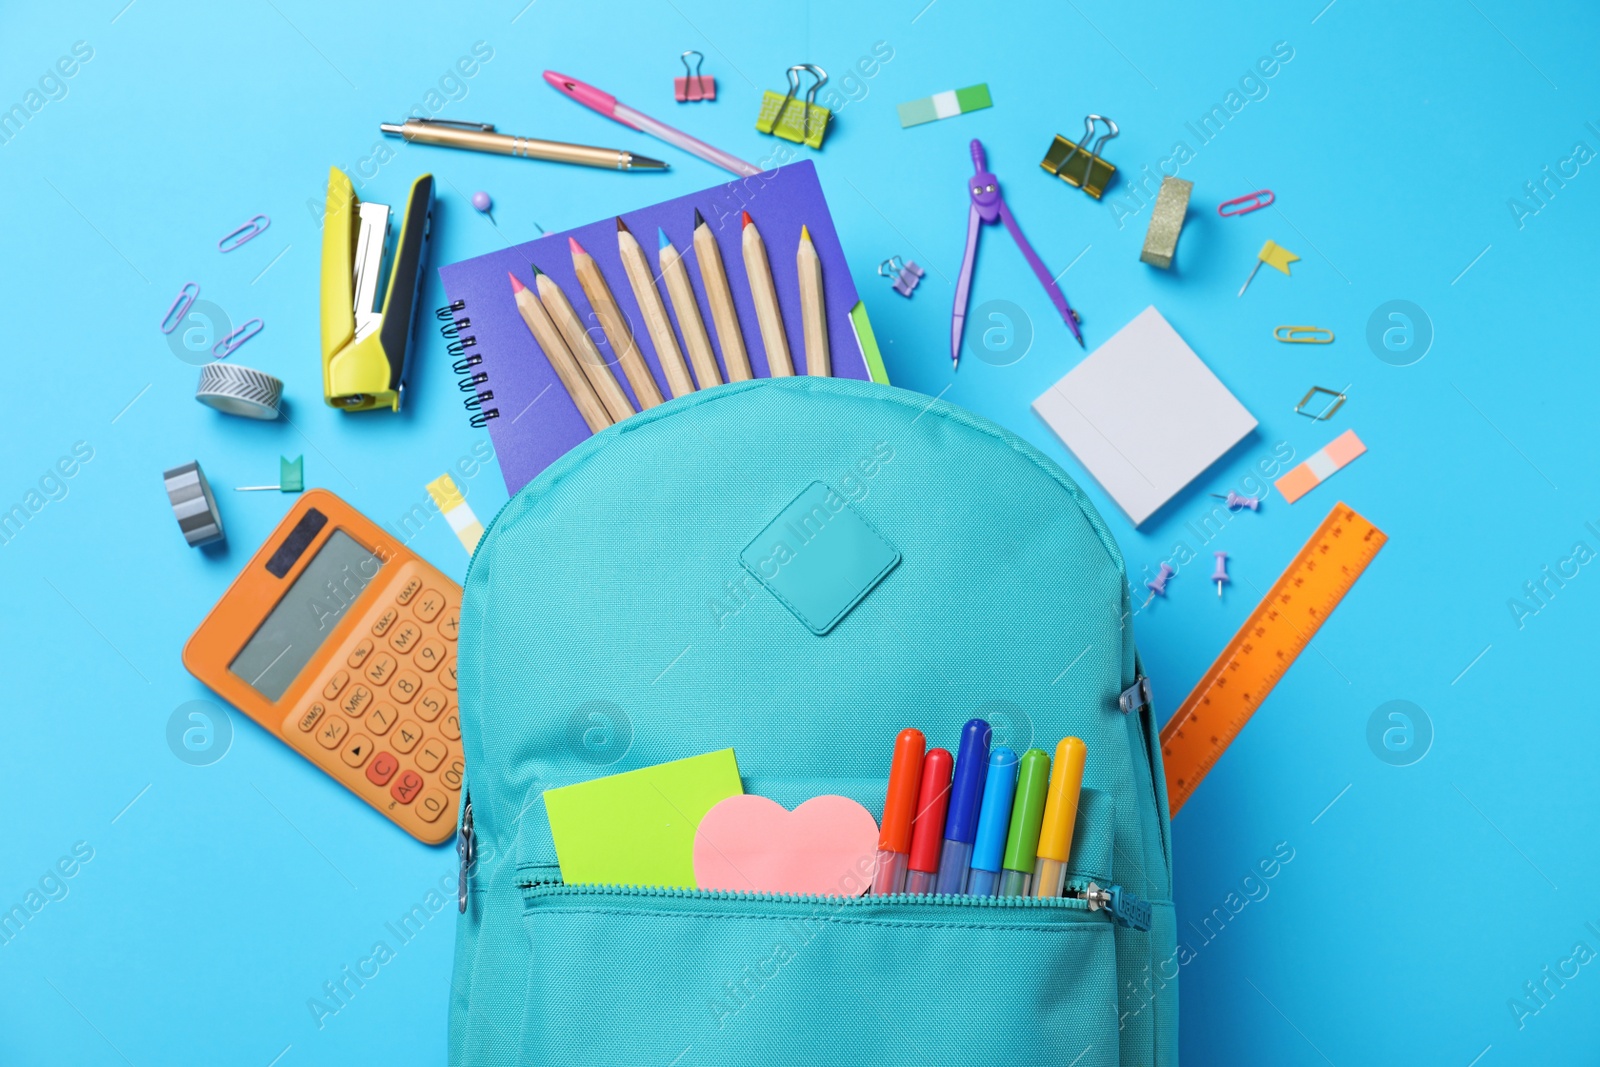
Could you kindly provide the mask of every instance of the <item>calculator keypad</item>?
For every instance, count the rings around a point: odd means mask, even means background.
[[[343,648],[335,649],[324,675],[317,677],[284,722],[284,736],[315,739],[317,745],[301,749],[326,770],[411,832],[436,840],[440,819],[452,820],[465,772],[456,699],[456,648],[459,626],[459,590],[411,561],[404,561],[386,590],[373,598]]]

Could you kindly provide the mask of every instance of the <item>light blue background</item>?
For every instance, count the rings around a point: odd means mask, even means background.
[[[1597,14],[1592,5],[1473,0],[1401,5],[1349,0],[1217,5],[987,4],[961,0],[771,6],[679,0],[603,6],[559,0],[456,5],[109,2],[10,6],[0,20],[0,107],[16,102],[78,40],[95,54],[0,152],[7,332],[0,403],[6,439],[0,505],[9,509],[79,440],[94,456],[0,553],[6,693],[0,906],[10,907],[80,840],[95,854],[0,954],[0,1060],[9,1064],[441,1062],[454,910],[441,913],[320,1030],[305,1002],[357,959],[453,868],[453,852],[416,845],[241,715],[225,759],[197,769],[173,757],[164,730],[175,707],[209,695],[179,665],[181,644],[290,501],[228,488],[274,480],[279,453],[304,454],[307,476],[387,523],[426,499],[423,486],[483,438],[465,422],[441,341],[425,313],[409,411],[347,418],[319,402],[316,218],[330,163],[355,169],[379,141],[377,122],[400,120],[478,40],[495,52],[440,117],[494,121],[513,133],[634,148],[672,161],[670,176],[631,176],[400,145],[361,194],[396,205],[422,170],[440,177],[434,265],[716,183],[722,172],[562,101],[538,77],[552,66],[756,162],[773,148],[751,128],[759,94],[804,59],[841,75],[882,40],[895,54],[840,113],[818,167],[895,383],[964,404],[1025,435],[1085,482],[1138,573],[1184,542],[1202,554],[1135,623],[1164,718],[1331,506],[1345,499],[1389,534],[1389,545],[1174,824],[1181,928],[1197,955],[1182,971],[1182,1046],[1188,1063],[1568,1063],[1590,1055],[1600,1036],[1600,965],[1584,966],[1520,1027],[1507,1001],[1599,934],[1595,690],[1600,564],[1586,565],[1519,627],[1507,601],[1583,543],[1600,550],[1600,481],[1594,452],[1599,164],[1586,164],[1520,225],[1507,201],[1583,142],[1600,151]],[[1032,321],[1032,350],[1008,367],[969,357],[952,377],[946,342],[974,136],[982,138],[1019,221],[1081,314],[1092,348],[1152,301],[1261,422],[1259,434],[1137,532],[1028,409],[1081,355],[1003,231],[984,233],[972,302],[1011,301]],[[1077,134],[1091,109],[1122,125],[1106,153],[1128,179],[1188,141],[1196,191],[1173,273],[1137,262],[1149,208],[1116,224],[1126,181],[1098,204],[1037,169],[1053,133]],[[284,378],[294,425],[229,420],[192,402],[196,369],[175,357],[155,325],[185,280],[238,321],[260,315],[267,328],[233,358]],[[1371,452],[1297,505],[1273,497],[1204,545],[1186,525],[1283,441],[1301,458],[1353,426]],[[160,487],[161,470],[198,457],[222,497],[230,547],[214,556],[184,547]],[[1437,333],[1426,359],[1403,369],[1378,360],[1363,338],[1370,313],[1391,298],[1417,302]],[[1367,719],[1394,698],[1425,708],[1437,736],[1422,762],[1397,769],[1368,749]],[[993,109],[902,132],[894,104],[986,79]],[[1278,41],[1294,55],[1205,146],[1185,127],[1219,103]],[[1208,944],[1195,928],[1283,841],[1295,856]],[[680,49],[701,48],[720,89],[717,103],[677,107],[669,95]],[[1266,237],[1303,256],[1289,279],[1266,269],[1242,300],[1233,295]],[[909,302],[873,274],[889,254],[915,257],[929,275]],[[1349,403],[1326,425],[1290,412],[1306,388],[1349,386]],[[412,546],[458,576],[467,557],[438,518]],[[479,516],[489,519],[505,495],[493,465],[463,483]],[[1280,346],[1270,330],[1281,323],[1333,327],[1332,347]],[[215,241],[258,211],[274,220],[264,236],[226,256]],[[1219,220],[1215,203],[1269,185],[1276,208]],[[1220,603],[1207,580],[1213,549],[1231,552],[1234,583]],[[495,196],[495,227],[466,204],[479,187]],[[422,304],[443,302],[431,275]]]

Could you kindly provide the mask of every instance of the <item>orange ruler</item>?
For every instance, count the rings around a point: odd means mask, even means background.
[[[1386,542],[1386,534],[1341,502],[1331,511],[1166,724],[1160,735],[1171,814],[1175,816],[1318,630]]]

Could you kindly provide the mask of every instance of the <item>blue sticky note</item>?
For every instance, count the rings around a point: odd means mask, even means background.
[[[818,480],[806,488],[740,553],[741,564],[815,634],[824,635],[836,626],[900,561],[900,552],[872,527],[840,493]]]

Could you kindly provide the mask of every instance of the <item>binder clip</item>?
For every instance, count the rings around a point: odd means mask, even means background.
[[[902,296],[909,298],[926,272],[913,261],[902,261],[900,256],[893,256],[878,265],[878,274],[891,280],[893,289]]]
[[[1115,166],[1104,159],[1101,154],[1106,141],[1117,136],[1119,131],[1115,122],[1101,115],[1090,114],[1085,117],[1085,130],[1082,140],[1076,143],[1061,135],[1057,135],[1041,163],[1042,168],[1097,199],[1101,197],[1116,171]],[[1089,147],[1097,121],[1105,124],[1109,130]]]
[[[781,97],[774,91],[765,91],[755,128],[760,132],[820,150],[831,116],[830,109],[816,104],[815,99],[819,90],[828,80],[827,72],[815,64],[803,63],[788,67],[788,94]],[[797,96],[801,72],[810,73],[815,80],[806,93],[802,108],[790,110],[790,105]]]
[[[703,54],[694,50],[687,50],[680,55],[687,76],[674,78],[674,95],[677,102],[691,102],[716,101],[716,82],[714,77],[704,76],[701,72],[704,60]],[[696,57],[696,63],[691,70],[689,62],[690,55]]]
[[[391,211],[387,205],[358,201],[349,177],[335,167],[330,169],[323,237],[321,279],[321,333],[324,394],[327,405],[347,410],[400,409],[407,375],[412,326],[431,227],[433,179],[429,173],[417,178],[411,188],[386,280],[383,271]]]
[[[286,493],[301,493],[304,489],[303,454],[291,461],[285,456],[280,456],[280,480],[278,485],[270,485],[235,487],[237,491],[278,491]]]

